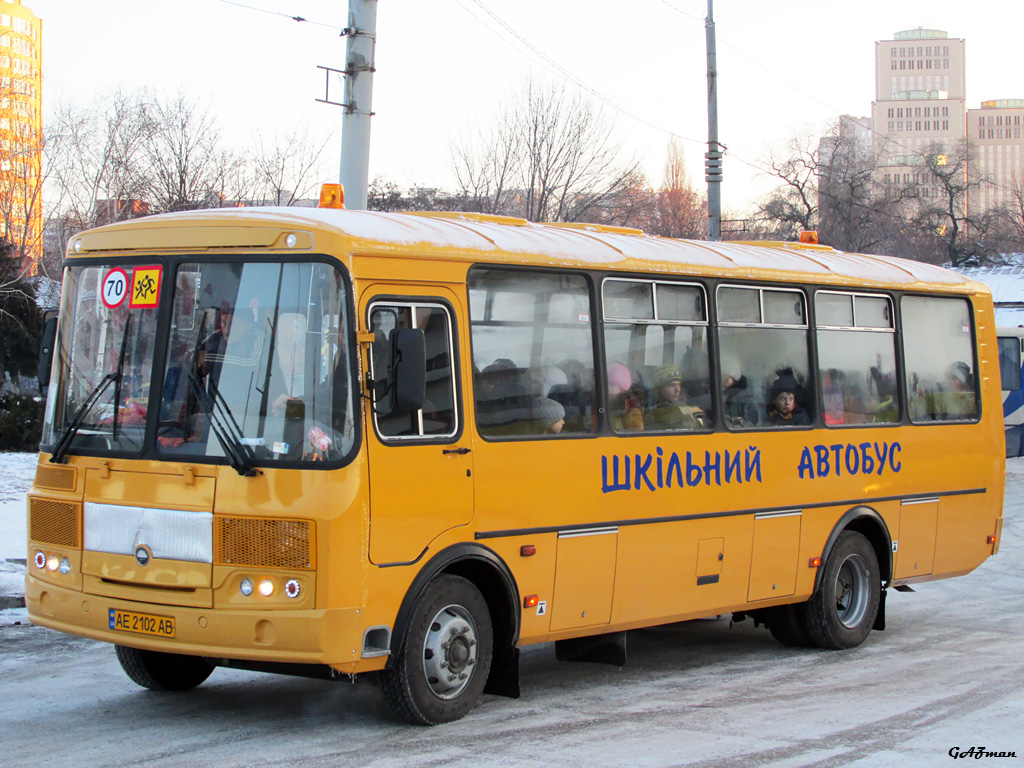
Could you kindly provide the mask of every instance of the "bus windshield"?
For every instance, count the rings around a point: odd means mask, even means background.
[[[233,465],[286,461],[339,461],[354,448],[353,402],[349,384],[353,361],[347,343],[347,311],[341,273],[325,263],[203,263],[194,261],[177,264],[170,272],[161,300],[171,302],[166,354],[154,360],[157,308],[132,308],[127,301],[112,310],[98,295],[112,268],[95,266],[68,269],[56,381],[58,386],[44,442],[57,442],[105,375],[115,381],[103,391],[74,436],[72,448],[115,452],[153,449],[164,457],[228,457]],[[147,415],[156,408],[155,436],[146,439]],[[117,373],[122,343],[126,349],[120,377]]]
[[[126,299],[103,301],[101,294],[104,279],[116,271],[126,277],[116,285],[127,290],[127,272],[107,266],[70,267],[66,273],[62,294],[61,326],[42,441],[44,445],[56,443],[77,418],[79,422],[72,446],[76,449],[127,451],[138,451],[143,447],[149,386],[154,357],[157,309],[153,307],[131,309]]]

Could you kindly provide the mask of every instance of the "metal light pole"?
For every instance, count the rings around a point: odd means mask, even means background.
[[[705,155],[706,179],[708,186],[708,241],[721,241],[721,205],[722,153],[718,138],[717,83],[715,30],[713,16],[713,0],[708,0],[708,9],[706,21],[707,73],[708,83],[708,150]]]
[[[349,23],[344,33],[347,37],[344,101],[340,171],[340,182],[345,186],[345,204],[349,209],[366,210],[367,197],[373,74],[375,70],[374,50],[375,46],[377,0],[349,0]]]

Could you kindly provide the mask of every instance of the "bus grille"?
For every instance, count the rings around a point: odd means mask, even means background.
[[[79,505],[75,503],[35,497],[29,497],[29,537],[32,541],[73,548],[80,548]]]
[[[35,478],[35,486],[44,488],[65,491],[74,491],[76,486],[77,472],[76,468],[53,465],[39,464],[36,469]]]
[[[214,521],[214,563],[221,565],[241,565],[253,567],[307,569],[313,569],[311,530],[309,521],[293,520],[240,518],[215,516]]]

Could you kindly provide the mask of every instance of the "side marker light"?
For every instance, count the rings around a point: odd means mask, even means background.
[[[528,557],[532,556],[536,554],[536,545],[523,545],[520,549],[520,555],[523,557]]]
[[[997,539],[996,535],[989,535],[987,538],[987,544],[991,545],[996,543],[996,539]]]
[[[539,602],[539,598],[538,595],[531,595],[525,597],[524,602],[524,608],[532,608],[537,606]]]
[[[808,567],[813,568],[820,567],[821,563],[821,557],[814,557],[809,560]]]

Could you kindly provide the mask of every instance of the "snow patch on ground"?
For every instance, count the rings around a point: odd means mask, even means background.
[[[0,453],[0,599],[22,596],[24,592],[27,534],[26,496],[33,480],[39,454],[31,453]],[[27,614],[25,608],[10,608],[0,611],[0,626],[7,626],[18,622],[27,623]]]

